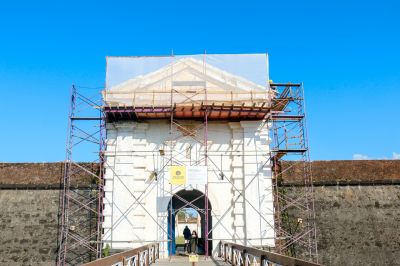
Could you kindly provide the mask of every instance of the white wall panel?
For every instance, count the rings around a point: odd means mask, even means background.
[[[165,241],[167,237],[167,213],[159,208],[162,204],[166,209],[170,195],[170,186],[167,179],[168,167],[161,169],[169,161],[169,149],[165,141],[170,138],[168,122],[155,120],[144,123],[124,122],[107,125],[108,143],[114,143],[107,147],[106,187],[105,202],[105,226],[114,228],[104,236],[104,240],[112,240],[111,248],[126,248],[139,246],[151,241]],[[208,166],[209,186],[209,197],[213,212],[213,239],[232,239],[241,243],[273,246],[273,201],[270,165],[264,163],[268,160],[267,129],[259,122],[228,123],[224,122],[209,122],[208,128],[209,158]],[[189,165],[205,154],[201,144],[191,137],[176,140],[175,153],[182,152],[174,156],[176,160]],[[155,169],[159,171],[158,181],[149,182],[148,178]],[[137,198],[143,194],[139,201],[143,206],[138,205],[132,194]],[[167,246],[162,244],[162,252],[166,256]],[[204,186],[195,186],[199,191],[204,192]],[[173,187],[174,193],[185,187]],[[203,139],[203,131],[199,130],[199,139]],[[224,175],[222,181],[219,175],[221,168]],[[218,240],[215,240],[213,246],[217,247]],[[164,156],[160,155],[160,150],[165,152]],[[241,191],[235,191],[232,184]],[[263,236],[265,240],[261,241],[259,236]],[[237,202],[232,201],[238,197]],[[191,149],[188,153],[188,145]],[[221,222],[217,225],[219,218]]]

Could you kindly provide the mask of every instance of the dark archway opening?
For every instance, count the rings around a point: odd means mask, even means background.
[[[211,233],[212,225],[212,218],[211,213],[212,207],[210,202],[208,198],[208,230],[205,229],[206,222],[205,195],[201,191],[193,189],[194,190],[181,190],[175,194],[172,198],[172,207],[171,204],[171,200],[168,206],[168,236],[169,242],[168,249],[170,255],[175,255],[177,252],[176,238],[177,234],[175,231],[176,226],[175,223],[178,212],[186,208],[191,208],[195,210],[200,215],[201,223],[201,233],[199,237],[198,254],[205,254],[205,237],[206,231],[210,232],[207,239],[212,239],[212,231]],[[208,254],[211,254],[212,248],[212,241],[208,240]]]

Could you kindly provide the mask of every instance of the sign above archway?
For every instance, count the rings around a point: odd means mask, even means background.
[[[205,166],[188,166],[186,167],[187,175],[187,184],[190,185],[203,185],[207,184],[207,167]]]
[[[175,185],[185,185],[186,183],[186,167],[184,166],[171,166],[170,169],[170,184]]]
[[[175,185],[203,185],[207,184],[207,167],[205,166],[170,166],[169,175],[170,173],[170,184]]]

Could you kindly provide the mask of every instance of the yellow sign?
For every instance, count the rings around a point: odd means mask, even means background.
[[[199,258],[198,255],[194,254],[196,255],[189,255],[189,262],[198,262]]]
[[[170,184],[177,185],[182,185],[186,184],[186,167],[184,166],[171,166],[170,169]]]

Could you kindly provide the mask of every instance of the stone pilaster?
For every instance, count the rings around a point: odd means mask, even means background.
[[[263,161],[265,161],[257,147],[257,143],[259,142],[259,129],[261,122],[259,121],[242,121],[240,123],[243,128],[243,161],[244,163],[243,168],[244,174],[243,178],[244,182],[245,207],[246,229],[247,240],[246,245],[257,245],[260,241],[260,236],[262,231],[263,225],[262,219],[260,215],[261,213],[261,199],[263,195],[260,192],[262,185],[260,182],[260,175],[259,171],[262,166]]]
[[[243,190],[244,186],[243,179],[243,155],[242,157],[243,149],[243,130],[239,122],[233,122],[229,123],[232,133],[231,146],[232,166],[232,172],[231,181],[235,188],[232,188],[232,202],[233,206],[232,210],[233,222],[232,229],[234,237],[242,240],[246,238],[246,225],[244,205],[244,198],[240,194]],[[237,200],[234,202],[235,198]]]

